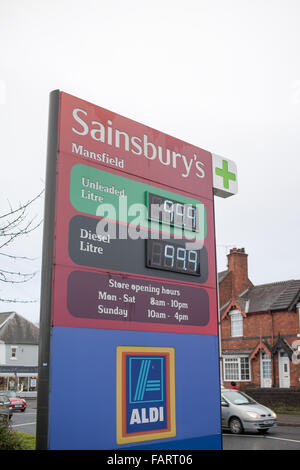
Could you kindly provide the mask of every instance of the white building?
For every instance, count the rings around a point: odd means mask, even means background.
[[[34,324],[15,312],[4,312],[0,314],[0,390],[14,390],[20,392],[20,395],[25,397],[36,396],[37,386],[38,364],[38,354],[39,328]]]

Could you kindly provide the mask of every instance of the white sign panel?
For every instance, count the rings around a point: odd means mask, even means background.
[[[237,169],[236,165],[233,161],[215,154],[212,154],[213,180],[213,191],[214,195],[221,197],[226,198],[233,195],[237,193],[238,189],[237,178]]]

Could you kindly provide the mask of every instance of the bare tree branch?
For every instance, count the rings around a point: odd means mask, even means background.
[[[39,300],[24,300],[10,299],[6,299],[0,298],[0,302],[13,303],[35,303]]]
[[[35,201],[39,198],[41,197],[45,190],[43,189],[38,195],[26,203],[22,204],[20,202],[20,204],[19,208],[15,209],[14,211],[12,207],[11,207],[11,211],[5,214],[1,215],[0,214],[0,219],[3,218],[4,218],[12,214],[24,209],[25,207],[25,209],[29,206]],[[11,206],[10,203],[8,204]]]
[[[8,200],[9,209],[10,210],[0,216],[0,237],[1,241],[0,246],[0,250],[16,241],[17,237],[27,236],[41,226],[43,220],[36,222],[37,215],[32,217],[29,215],[29,211],[33,203],[39,199],[44,194],[44,188],[39,194],[30,200],[24,203],[19,202],[19,206],[15,209]],[[15,270],[3,269],[0,268],[0,283],[13,284],[19,284],[28,282],[36,276],[37,272],[27,273]],[[0,252],[0,255],[16,262],[20,260],[32,261],[36,259],[23,256],[18,256]],[[28,300],[8,299],[0,298],[0,302],[17,303],[34,303],[38,300]]]
[[[36,258],[32,258],[24,256],[11,255],[6,253],[0,253],[0,256],[8,257],[9,258],[14,259],[15,262],[17,259],[32,261],[34,261],[38,259],[38,257]]]
[[[30,227],[33,221],[32,219],[25,228],[21,229],[17,232],[13,233],[9,233],[1,236],[5,236],[10,238],[6,241],[1,245],[0,244],[0,249],[9,244],[16,238],[19,236],[28,234],[35,230],[42,224],[43,220],[42,220],[37,224],[33,227]]]
[[[3,268],[0,272],[0,276],[2,279],[0,278],[0,282],[4,282],[13,284],[24,283],[30,281],[37,273],[37,271],[32,273],[24,273],[11,271],[3,270]],[[15,276],[20,277],[24,278],[23,279],[15,280],[13,277]],[[8,274],[10,276],[5,276]]]
[[[4,226],[0,227],[0,236],[5,236],[6,231],[9,229],[16,227],[21,221],[22,220],[26,210],[25,208],[13,221],[9,221],[6,226]],[[10,214],[6,216],[9,217]]]

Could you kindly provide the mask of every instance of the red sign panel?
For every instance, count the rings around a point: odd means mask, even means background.
[[[58,159],[57,164],[56,213],[54,259],[54,282],[52,316],[52,325],[78,327],[207,334],[217,334],[215,253],[211,161],[210,153],[102,108],[61,92],[60,97]],[[151,228],[144,228],[148,218],[149,191],[152,199],[156,193],[163,202],[166,212],[177,211],[177,223],[181,211],[182,218],[189,216],[190,228],[196,229],[195,205],[198,201],[205,210],[199,212],[205,214],[205,231],[194,230],[195,234],[205,233],[202,247],[187,249],[174,238],[171,242],[155,243],[151,255],[151,263],[146,261],[147,247],[145,236],[151,236]],[[102,217],[97,212],[106,205],[127,196],[131,202],[136,196],[136,200],[145,202],[145,210],[140,239],[114,240],[108,236],[98,237],[97,226]],[[156,250],[165,250],[160,257],[160,265],[155,265],[157,254]],[[194,201],[184,213],[184,204],[190,200]],[[120,218],[112,217],[120,232]],[[136,235],[138,224],[135,220],[134,230]],[[128,214],[132,209],[132,203],[128,208]],[[155,229],[156,237],[160,230]]]
[[[87,164],[102,165],[165,185],[196,195],[212,199],[212,158],[211,153],[139,123],[75,97],[62,92],[60,115],[61,122],[59,146],[59,151],[72,155],[75,160],[85,161]]]

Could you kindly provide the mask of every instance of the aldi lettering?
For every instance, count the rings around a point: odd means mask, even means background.
[[[164,407],[158,407],[160,408],[152,407],[148,408],[142,408],[139,412],[138,408],[133,409],[131,415],[130,421],[130,425],[136,424],[147,423],[154,423],[159,421],[163,422],[164,420]]]

